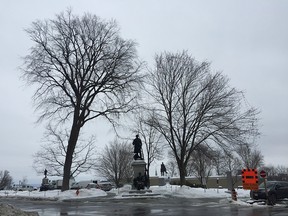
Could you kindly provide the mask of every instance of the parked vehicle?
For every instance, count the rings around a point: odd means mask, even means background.
[[[61,189],[62,188],[62,184],[63,180],[61,179],[57,179],[59,180],[53,180],[49,183],[53,186],[54,189]],[[70,180],[69,183],[71,184]]]
[[[34,186],[28,185],[18,185],[14,184],[12,188],[14,191],[30,191],[37,190],[37,188],[32,187]]]
[[[75,189],[88,188],[88,189],[92,188],[96,188],[100,189],[104,191],[110,191],[113,187],[113,186],[110,182],[106,181],[88,180],[90,181],[80,181],[73,184],[72,183],[71,189]]]
[[[63,180],[61,179],[57,179],[59,180],[53,180],[49,181],[49,188],[51,188],[51,190],[57,189],[61,189],[62,188]],[[69,187],[71,188],[72,185],[75,184],[75,179],[73,178],[72,177],[69,181]]]
[[[97,181],[93,180],[90,180],[86,181],[81,181],[73,183],[70,188],[72,189],[76,189],[87,188],[90,183],[98,184],[97,183]]]
[[[99,189],[99,185],[95,183],[88,183],[88,186],[87,184],[86,189],[96,188]]]
[[[98,184],[100,189],[106,191],[110,191],[113,187],[113,186],[110,182],[106,181],[99,181]]]
[[[267,181],[266,185],[267,185],[268,200],[268,204],[274,205],[277,201],[286,198],[288,198],[288,182],[282,181]],[[264,182],[259,185],[259,189],[257,190],[251,190],[250,195],[251,198],[256,200],[261,199],[267,199],[265,191]]]

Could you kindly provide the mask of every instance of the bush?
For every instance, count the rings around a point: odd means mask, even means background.
[[[2,190],[6,188],[10,188],[12,183],[12,178],[9,173],[10,172],[6,170],[3,172],[4,171],[0,171],[0,190]]]

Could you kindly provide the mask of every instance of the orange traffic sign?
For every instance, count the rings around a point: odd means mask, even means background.
[[[243,189],[253,190],[257,190],[258,188],[258,173],[256,169],[243,169],[242,172],[242,181]]]

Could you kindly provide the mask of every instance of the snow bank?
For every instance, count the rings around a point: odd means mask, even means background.
[[[175,185],[166,184],[165,186],[153,186],[149,188],[154,192],[159,193],[160,193],[164,195],[176,196],[180,197],[191,198],[231,198],[231,194],[226,189],[220,188],[222,189],[217,189],[213,188],[213,189],[193,188],[186,186],[182,186],[182,187]],[[237,191],[238,197],[245,198],[249,198],[250,196],[250,191],[240,189],[238,190]]]
[[[132,189],[130,185],[124,185],[124,187],[117,189],[113,189],[107,193],[111,195],[111,198],[119,199],[132,198],[144,198],[147,194],[147,198],[160,197],[167,197],[175,196],[173,197],[196,198],[217,198],[224,199],[221,201],[227,202],[231,202],[231,204],[248,206],[255,207],[255,206],[259,207],[266,206],[265,203],[260,201],[258,202],[250,200],[250,190],[236,189],[238,201],[231,201],[231,195],[226,188],[213,189],[193,188],[186,186],[181,186],[167,184],[164,186],[151,186],[150,189],[153,192],[148,192],[142,191],[142,195],[133,197],[133,194],[128,192]],[[80,199],[78,200],[89,198],[104,197],[108,195],[105,191],[98,189],[93,188],[91,189],[80,189],[78,195],[76,194],[76,190],[70,190],[62,192],[60,190],[46,191],[30,191],[32,192],[25,191],[21,192],[9,191],[0,191],[0,197],[21,197],[33,199],[37,199],[58,200],[62,201],[67,200]],[[285,206],[286,204],[279,203],[275,206]],[[128,194],[130,196],[124,196]]]
[[[60,190],[38,191],[30,191],[32,192],[26,191],[0,191],[0,196],[15,197],[19,197],[35,199],[39,199],[60,200],[68,200],[75,199],[92,198],[96,197],[107,196],[107,194],[105,191],[98,189],[93,188],[91,189],[80,189],[78,195],[76,194],[76,190],[70,190],[62,192]]]
[[[152,186],[148,189],[152,190],[152,193],[147,192],[147,197],[152,197],[152,195],[167,196],[181,197],[188,198],[226,198],[231,199],[231,195],[228,191],[227,189],[213,189],[193,188],[186,186],[182,186],[166,184],[165,186]],[[131,185],[126,185],[122,188],[116,189],[114,189],[110,192],[112,192],[116,194],[115,198],[125,198],[131,189]],[[239,198],[242,198],[246,200],[249,199],[250,195],[250,191],[241,189],[238,189],[237,192]],[[132,194],[129,198],[133,197],[133,195]],[[144,194],[143,194],[142,198],[146,195]]]
[[[152,186],[148,189],[152,190],[152,193],[146,192],[151,197],[153,194],[161,197],[170,196],[189,198],[227,198],[231,199],[231,194],[225,189],[213,189],[193,188],[186,186],[182,186],[166,184],[165,186]],[[80,189],[78,195],[76,194],[76,190],[70,190],[62,192],[60,190],[44,191],[34,191],[30,192],[26,191],[21,192],[9,191],[0,191],[0,196],[17,197],[25,197],[33,199],[39,199],[62,200],[81,199],[107,196],[107,193],[102,190],[93,188],[91,189]],[[122,195],[128,194],[131,189],[131,185],[124,185],[124,187],[117,189],[112,189],[109,193],[115,195],[114,198],[126,197]],[[247,201],[249,198],[249,190],[237,189],[238,198],[245,198]]]

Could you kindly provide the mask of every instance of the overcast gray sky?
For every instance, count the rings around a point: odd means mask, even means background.
[[[155,53],[166,51],[174,52],[186,50],[199,61],[207,60],[211,62],[212,70],[221,71],[229,77],[232,86],[244,91],[249,105],[259,108],[260,112],[262,137],[258,140],[258,145],[264,156],[266,165],[283,165],[288,166],[287,156],[288,152],[287,138],[288,130],[288,38],[288,0],[241,0],[237,1],[229,0],[217,0],[203,1],[185,0],[179,1],[173,0],[104,0],[60,0],[41,1],[37,0],[0,1],[0,96],[1,102],[0,111],[1,115],[0,128],[0,170],[9,170],[16,183],[26,175],[29,182],[38,183],[43,176],[37,176],[32,167],[33,160],[32,155],[38,150],[43,131],[43,125],[35,125],[36,116],[33,110],[31,97],[34,89],[25,87],[25,83],[19,79],[20,75],[18,68],[22,63],[21,57],[27,55],[32,43],[23,29],[29,27],[31,23],[37,19],[53,19],[55,15],[71,7],[74,14],[80,15],[87,11],[108,20],[112,18],[117,21],[121,29],[122,36],[126,39],[132,39],[138,42],[138,51],[140,58],[152,66]],[[107,144],[107,132],[101,127],[102,123],[97,121],[98,128],[96,132],[100,144]]]

